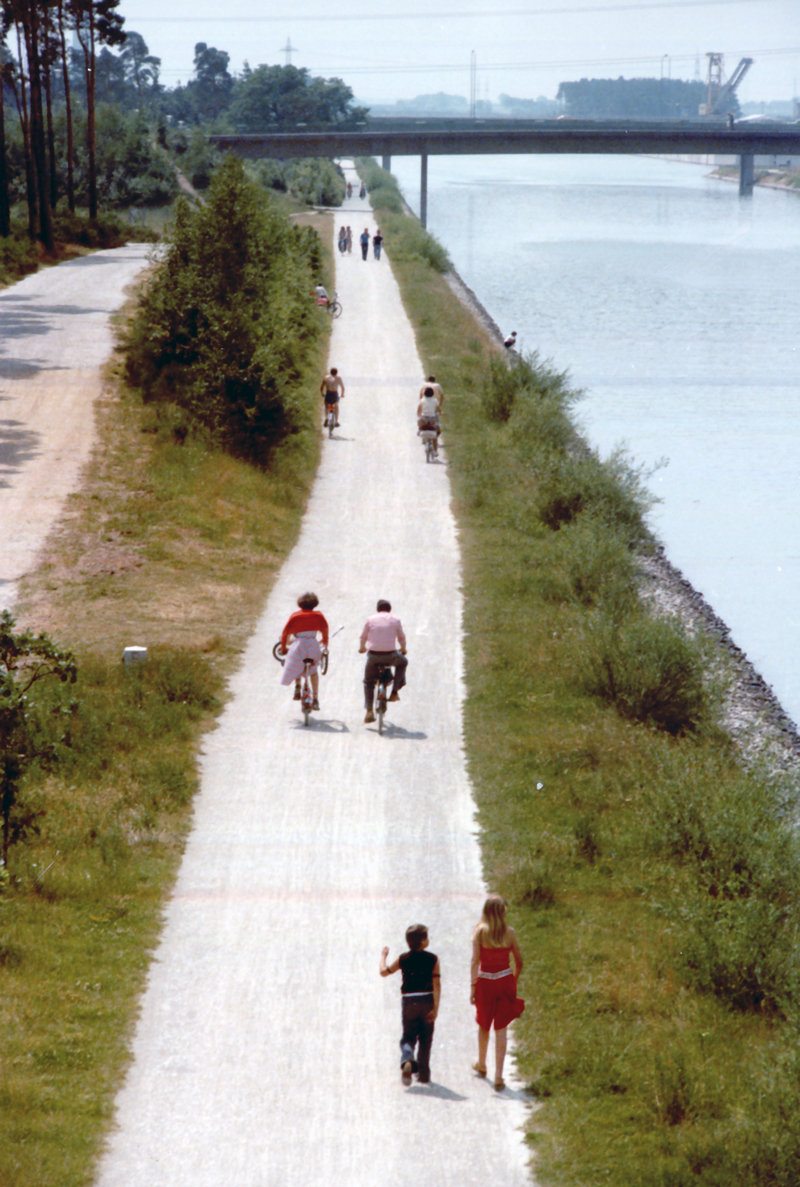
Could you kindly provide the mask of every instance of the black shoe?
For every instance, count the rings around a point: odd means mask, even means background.
[[[403,1085],[407,1087],[411,1085],[413,1066],[409,1060],[403,1063],[401,1071],[401,1077]]]
[[[320,707],[318,699],[314,698],[312,705],[312,711],[319,711]]]

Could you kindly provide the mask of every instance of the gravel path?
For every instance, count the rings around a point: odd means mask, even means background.
[[[215,732],[206,738],[193,828],[142,1003],[128,1079],[118,1099],[117,1124],[99,1171],[98,1187],[234,1187],[373,1186],[378,1179],[403,1187],[430,1181],[454,1187],[522,1187],[530,1181],[521,1129],[528,1109],[509,1060],[502,1095],[471,1072],[476,1036],[469,996],[470,935],[484,895],[472,802],[462,752],[459,558],[445,462],[428,466],[415,432],[416,398],[423,375],[412,334],[387,260],[362,262],[356,237],[373,222],[367,203],[353,199],[335,219],[352,223],[354,254],[337,260],[336,286],[345,311],[333,328],[330,363],[339,367],[347,389],[337,436],[324,442],[323,458],[298,545],[289,559],[233,680],[231,700]],[[381,946],[398,955],[409,923],[425,922],[443,970],[442,1001],[433,1048],[431,1085],[402,1089],[399,1072],[399,979],[377,976]],[[270,652],[298,594],[314,588],[332,627],[346,627],[331,645],[331,670],[321,683],[321,710],[306,730]],[[358,634],[379,596],[390,598],[409,639],[409,683],[383,737],[364,723]]]
[[[40,271],[0,293],[0,564],[0,610],[13,608],[18,580],[32,568],[47,535],[62,512],[67,496],[79,486],[80,474],[94,443],[94,403],[102,388],[101,369],[114,347],[109,315],[123,304],[126,288],[147,262],[152,245],[132,244],[123,248],[99,252]]]

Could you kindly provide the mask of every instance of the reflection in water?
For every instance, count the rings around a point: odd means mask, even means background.
[[[796,722],[800,719],[800,477],[797,458],[800,433],[800,286],[800,196],[760,189],[743,201],[735,185],[708,179],[709,168],[641,157],[533,157],[429,158],[429,227],[446,245],[453,262],[501,327],[516,327],[523,351],[536,350],[587,392],[579,411],[586,436],[605,453],[624,440],[635,460],[648,466],[666,455],[670,465],[655,472],[650,484],[662,500],[651,518],[671,557],[713,606]],[[412,207],[418,204],[417,161],[399,158],[392,163]]]

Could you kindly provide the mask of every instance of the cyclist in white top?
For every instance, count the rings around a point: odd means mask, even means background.
[[[434,445],[434,451],[438,454],[438,436],[441,431],[440,423],[441,411],[441,404],[432,387],[429,385],[423,388],[423,395],[419,402],[417,410],[418,424],[418,433],[424,431],[435,431],[437,435]]]

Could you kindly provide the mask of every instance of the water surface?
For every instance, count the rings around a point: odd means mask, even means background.
[[[537,351],[586,392],[577,410],[586,437],[604,453],[624,442],[637,462],[655,468],[648,483],[662,501],[650,518],[670,557],[713,606],[795,721],[800,720],[800,467],[798,457],[800,402],[800,195],[757,189],[751,199],[739,199],[737,185],[708,179],[706,167],[634,156],[430,157],[428,227],[447,247],[455,266],[505,332],[516,330],[522,351]],[[396,157],[391,165],[412,208],[418,209],[419,161]]]

